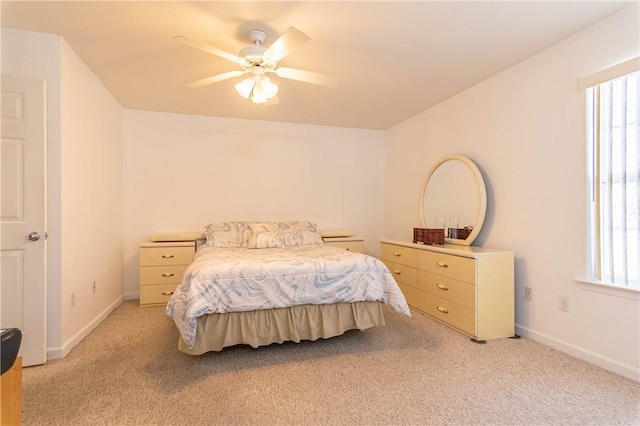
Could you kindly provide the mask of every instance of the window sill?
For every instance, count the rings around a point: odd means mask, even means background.
[[[579,277],[573,279],[580,284],[580,289],[587,291],[590,291],[633,300],[640,301],[640,289],[628,287],[624,287],[617,285],[588,278]]]

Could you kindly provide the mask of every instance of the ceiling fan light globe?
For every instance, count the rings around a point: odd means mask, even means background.
[[[240,96],[248,100],[254,87],[255,82],[252,78],[248,78],[235,85],[236,90]]]
[[[251,94],[251,98],[252,102],[259,104],[265,103],[268,99],[267,95],[263,88],[262,83],[261,81],[255,83],[255,85]]]
[[[253,103],[260,104],[264,104],[268,100],[264,94],[256,94],[254,93],[251,98],[251,100]]]
[[[260,83],[261,87],[265,94],[268,100],[269,99],[277,95],[278,91],[278,87],[276,84],[272,83],[270,79],[266,77],[260,81]]]

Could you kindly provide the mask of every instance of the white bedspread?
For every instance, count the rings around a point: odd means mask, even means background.
[[[382,301],[399,313],[410,315],[409,308],[401,291],[387,267],[379,260],[373,257],[321,244],[312,244],[279,248],[257,249],[200,247],[194,260],[187,269],[182,281],[169,301],[166,310],[167,315],[173,318],[182,337],[189,348],[193,346],[198,317],[207,314],[267,309],[309,304],[326,304],[361,301]]]

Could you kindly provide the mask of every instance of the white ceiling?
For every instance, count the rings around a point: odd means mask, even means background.
[[[597,1],[429,1],[388,1],[252,2],[84,1],[58,2],[2,1],[0,13],[3,27],[61,35],[124,108],[371,129],[386,129],[557,43],[637,2]],[[239,68],[226,60],[175,42],[172,37],[183,34],[235,54],[249,44],[248,30],[258,28],[268,32],[267,47],[291,25],[310,35],[312,40],[281,61],[277,65],[331,74],[340,80],[336,89],[273,77],[280,87],[278,105],[256,105],[238,95],[233,87],[240,77],[197,89],[185,88],[185,83]]]

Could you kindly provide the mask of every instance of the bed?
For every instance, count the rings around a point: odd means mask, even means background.
[[[178,350],[189,354],[198,355],[240,344],[256,347],[287,341],[317,340],[339,336],[352,329],[362,330],[385,324],[382,303],[387,304],[398,313],[410,315],[406,300],[387,267],[379,259],[324,244],[315,224],[303,221],[291,222],[217,222],[205,228],[206,242],[200,247],[167,305],[166,312],[174,321],[179,332]]]

